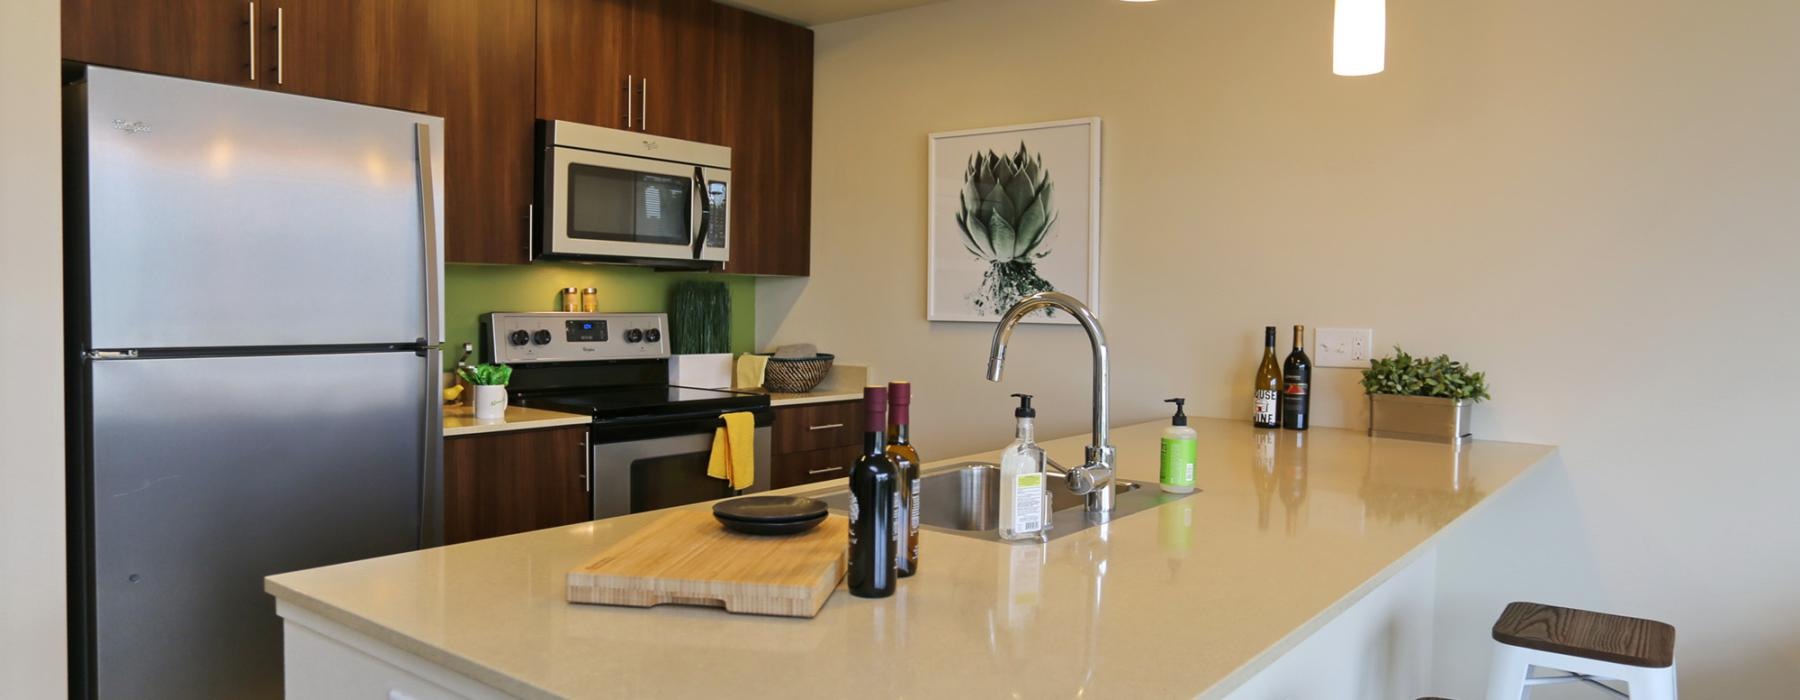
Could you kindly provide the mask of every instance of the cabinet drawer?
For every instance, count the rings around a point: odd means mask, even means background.
[[[855,446],[841,446],[830,448],[775,456],[772,474],[772,488],[780,488],[846,477],[850,467],[859,456],[860,448]]]
[[[859,446],[862,439],[864,416],[863,401],[851,401],[793,406],[776,409],[774,432],[774,454],[788,454],[834,447]]]

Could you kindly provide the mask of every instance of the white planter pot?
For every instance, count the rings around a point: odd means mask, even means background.
[[[508,403],[507,388],[503,385],[474,385],[471,401],[476,419],[495,420],[503,418]]]

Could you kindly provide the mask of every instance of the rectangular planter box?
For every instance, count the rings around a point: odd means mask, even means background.
[[[668,365],[670,385],[694,388],[721,389],[730,389],[733,381],[734,356],[730,353],[713,353],[705,354],[671,355]]]
[[[1470,424],[1471,401],[1429,397],[1374,394],[1368,397],[1370,401],[1370,423],[1369,434],[1373,437],[1395,438],[1444,443],[1456,443],[1470,439],[1472,432]]]

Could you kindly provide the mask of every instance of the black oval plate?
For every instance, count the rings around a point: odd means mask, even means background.
[[[822,513],[816,517],[805,520],[785,522],[761,522],[743,521],[715,515],[716,519],[727,529],[737,532],[754,535],[789,535],[804,532],[813,528],[826,520],[826,514]]]
[[[790,496],[764,496],[743,497],[719,502],[713,506],[714,517],[742,522],[759,523],[785,523],[809,520],[821,517],[827,513],[827,507],[824,502],[816,499]]]

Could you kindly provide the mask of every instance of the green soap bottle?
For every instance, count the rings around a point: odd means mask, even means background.
[[[1184,411],[1185,398],[1167,398],[1166,403],[1174,403],[1177,407],[1170,426],[1163,433],[1161,441],[1161,457],[1160,484],[1163,491],[1173,493],[1189,493],[1195,489],[1195,465],[1197,450],[1197,432],[1189,426]]]

